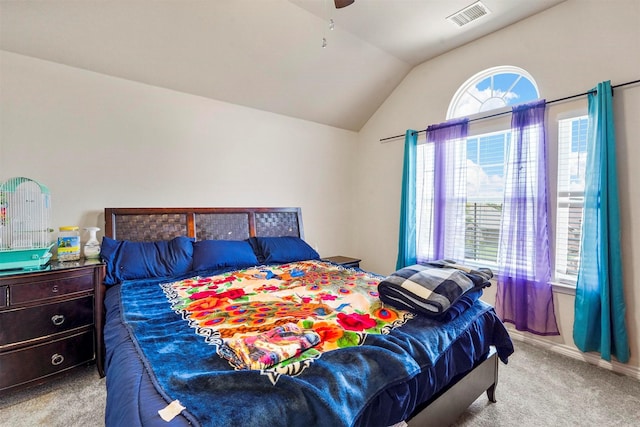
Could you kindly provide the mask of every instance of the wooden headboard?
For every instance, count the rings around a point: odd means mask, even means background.
[[[105,236],[119,240],[144,241],[169,240],[178,236],[192,237],[198,240],[243,240],[254,236],[265,237],[292,236],[304,238],[301,209],[296,207],[288,208],[184,208],[105,208]]]

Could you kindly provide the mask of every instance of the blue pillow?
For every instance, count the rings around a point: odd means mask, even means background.
[[[104,236],[101,248],[100,258],[106,263],[106,276],[104,281],[105,285],[112,285],[127,280],[135,279],[168,277],[186,273],[191,270],[193,253],[192,238],[180,236],[168,241],[143,242],[119,241]]]
[[[281,237],[257,237],[256,242],[264,258],[264,263],[268,264],[273,263],[285,263],[305,260],[320,259],[319,254],[303,240],[297,237],[287,236]]]
[[[193,242],[193,270],[198,271],[226,267],[243,268],[258,265],[258,260],[249,242],[245,241],[217,240],[205,240]]]

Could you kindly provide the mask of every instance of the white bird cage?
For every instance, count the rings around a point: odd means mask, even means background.
[[[47,263],[51,257],[50,249],[54,246],[51,223],[51,196],[47,187],[33,180],[21,176],[9,179],[0,185],[0,270],[19,269],[32,269],[39,268]]]

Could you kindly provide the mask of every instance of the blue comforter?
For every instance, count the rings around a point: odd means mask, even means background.
[[[157,390],[147,392],[161,396],[166,401],[177,399],[186,407],[185,415],[193,424],[235,426],[318,426],[391,425],[407,418],[419,402],[425,401],[443,387],[456,375],[467,371],[488,352],[491,345],[495,346],[501,359],[506,362],[513,349],[508,333],[489,305],[479,301],[447,324],[420,315],[386,335],[367,335],[361,346],[336,350],[326,353],[297,376],[283,375],[276,381],[258,371],[236,371],[200,336],[194,333],[186,321],[173,311],[157,280],[151,281],[130,281],[109,290],[107,302],[119,319],[107,318],[107,324],[122,320],[138,355]],[[117,391],[111,378],[129,376],[121,370],[129,368],[110,364],[124,335],[105,334],[107,353],[107,375],[109,394],[107,408],[107,424],[130,422],[125,414],[119,413]],[[122,390],[122,395],[132,398],[131,390]],[[144,382],[134,380],[134,387],[144,386]],[[154,421],[154,412],[143,415]],[[122,403],[130,407],[137,404]]]

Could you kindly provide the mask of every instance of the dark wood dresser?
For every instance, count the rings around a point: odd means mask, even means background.
[[[101,295],[97,295],[104,273],[104,266],[98,262],[81,260],[76,262],[55,262],[39,271],[10,273],[0,271],[0,394],[12,389],[43,382],[55,375],[80,365],[93,361],[102,349],[96,342],[95,328],[102,325],[101,310],[95,310],[96,304],[102,304]]]

